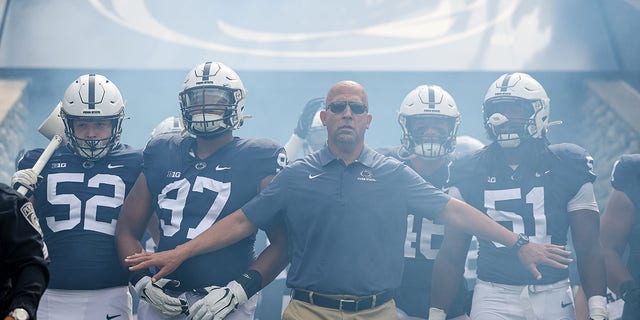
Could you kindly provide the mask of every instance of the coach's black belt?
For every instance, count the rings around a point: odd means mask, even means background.
[[[347,296],[343,298],[334,297],[305,290],[293,289],[292,297],[293,299],[309,303],[317,306],[339,310],[355,312],[374,308],[383,304],[389,301],[393,298],[393,290],[386,290],[373,295],[365,296]]]

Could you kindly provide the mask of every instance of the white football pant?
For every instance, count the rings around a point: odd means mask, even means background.
[[[42,320],[77,319],[81,320],[85,319],[90,320],[103,319],[112,320],[132,320],[132,298],[128,286],[110,288],[94,290],[72,290],[46,289],[41,299],[37,312],[37,319]]]
[[[575,313],[572,291],[568,279],[547,285],[506,285],[483,281],[478,279],[475,287],[470,315],[472,320],[546,320],[550,319],[559,320],[575,320]]]

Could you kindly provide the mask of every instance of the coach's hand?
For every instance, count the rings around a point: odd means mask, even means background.
[[[532,274],[536,279],[541,280],[542,275],[537,268],[537,265],[541,264],[560,269],[566,269],[573,260],[567,257],[572,253],[569,251],[565,250],[563,246],[551,244],[542,244],[530,242],[519,249],[517,253],[521,262]]]
[[[188,320],[223,319],[240,305],[248,301],[248,296],[241,284],[236,281],[231,281],[224,287],[213,286],[204,288],[208,293],[205,297],[199,300],[190,307]]]
[[[177,289],[180,283],[178,280],[160,279],[154,283],[149,276],[143,276],[135,285],[135,289],[141,299],[150,304],[153,308],[164,316],[171,317],[181,314],[188,314],[189,307],[186,300],[167,295],[165,291],[167,289]]]
[[[12,187],[16,190],[21,186],[23,186],[32,192],[34,191],[42,177],[37,174],[33,169],[24,169],[18,171],[14,173],[11,179],[11,183]]]

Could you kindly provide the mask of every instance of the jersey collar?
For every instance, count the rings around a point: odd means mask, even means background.
[[[378,154],[374,150],[365,145],[361,153],[358,158],[355,162],[360,163],[368,167],[373,167],[375,155]],[[318,158],[321,165],[325,166],[331,162],[338,159],[330,150],[326,144],[323,148],[319,150]]]

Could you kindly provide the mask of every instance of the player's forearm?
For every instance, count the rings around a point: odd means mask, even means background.
[[[578,266],[578,270],[583,288],[586,296],[588,298],[595,295],[604,296],[606,295],[606,272],[604,259],[601,248],[597,240],[590,243],[589,247],[583,248],[585,245],[574,245],[576,250]]]
[[[123,228],[116,228],[116,239],[118,254],[122,263],[126,266],[124,263],[124,259],[128,256],[141,252],[144,250],[140,242],[136,237],[130,230],[125,231]]]
[[[587,299],[595,295],[606,296],[606,273],[603,252],[599,237],[599,214],[595,211],[582,209],[569,212],[573,243],[577,256],[578,270],[583,288]]]
[[[256,232],[257,228],[249,221],[241,209],[239,209],[230,215],[217,222],[195,238],[183,244],[176,247],[176,250],[187,259],[194,256],[224,248],[237,242]]]
[[[432,275],[432,288],[438,288],[432,291],[430,306],[446,311],[453,302],[459,289],[460,284],[463,279],[465,260],[469,245],[470,237],[459,232],[448,228],[445,232],[445,239],[434,263]]]
[[[442,213],[441,218],[446,225],[454,227],[468,234],[500,243],[508,247],[513,246],[517,241],[518,235],[508,230],[494,221],[490,218],[471,206],[459,200],[452,198],[448,203]]]
[[[287,239],[285,228],[283,224],[279,224],[267,232],[270,244],[262,252],[250,268],[259,272],[262,276],[262,287],[264,287],[273,281],[278,275],[288,264]]]

